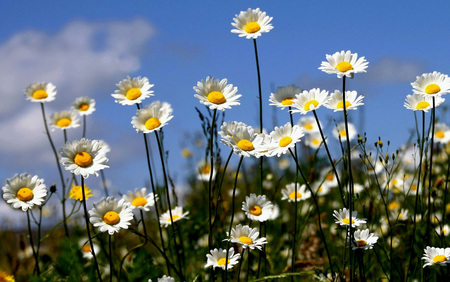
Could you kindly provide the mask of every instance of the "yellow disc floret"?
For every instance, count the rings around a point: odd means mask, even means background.
[[[350,70],[353,70],[353,66],[348,62],[341,62],[336,65],[336,69],[337,69],[341,72],[346,72]]]
[[[71,120],[67,118],[62,118],[60,119],[56,122],[56,125],[59,127],[67,127],[71,124]]]
[[[339,135],[342,137],[346,137],[347,136],[346,131],[344,128],[343,130],[341,130],[339,131]]]
[[[257,32],[261,29],[260,25],[256,22],[252,21],[252,22],[247,23],[244,28],[246,33],[253,33]]]
[[[147,119],[147,122],[146,120],[145,125],[146,129],[151,130],[152,130],[159,127],[161,124],[160,120],[158,118],[154,117]]]
[[[24,201],[28,201],[34,198],[33,191],[29,188],[25,187],[20,189],[19,190],[16,195],[19,200]]]
[[[241,236],[240,238],[239,236],[239,241],[240,241],[245,244],[249,245],[253,244],[253,240],[250,238],[246,236]]]
[[[426,108],[430,106],[430,104],[429,103],[425,101],[422,101],[418,103],[417,102],[416,109],[421,110]]]
[[[430,84],[426,86],[425,91],[428,94],[435,94],[441,91],[441,87],[440,89],[439,85],[435,84]]]
[[[217,262],[218,265],[225,265],[226,260],[227,261],[227,265],[230,261],[225,259],[226,258],[220,258]]]
[[[445,262],[447,260],[446,256],[442,255],[438,255],[433,258],[433,262],[437,263],[440,262]]]
[[[444,131],[438,130],[435,134],[436,137],[440,139],[444,138],[445,136],[445,135]]]
[[[302,196],[302,194],[298,192],[296,193],[294,192],[296,191],[292,192],[289,194],[289,198],[292,199],[300,199]]]
[[[141,197],[136,197],[132,202],[131,204],[134,206],[138,207],[141,206],[145,206],[148,202],[145,198]]]
[[[319,104],[320,103],[316,100],[311,100],[307,102],[306,102],[304,106],[304,110],[307,111],[314,110]]]
[[[42,89],[38,89],[40,90],[36,90],[32,95],[33,98],[37,100],[44,99],[48,97],[48,95],[46,91]]]
[[[312,130],[314,128],[312,124],[308,123],[304,125],[304,129],[307,130]]]
[[[128,90],[126,94],[126,98],[129,100],[135,100],[139,98],[142,94],[141,90],[137,88],[132,88]]]
[[[342,222],[346,224],[350,224],[350,219],[349,218],[345,218],[341,220],[343,221]],[[354,220],[353,219],[351,220],[352,224],[354,224]]]
[[[89,104],[83,103],[79,105],[78,109],[81,111],[87,111],[89,108]]]
[[[258,216],[262,214],[262,210],[260,206],[254,205],[255,206],[251,206],[249,210],[249,212],[253,215]]]
[[[211,91],[207,96],[208,101],[215,104],[222,104],[226,102],[225,96],[221,92],[217,91]]]
[[[86,152],[79,152],[81,153],[77,153],[74,158],[74,163],[79,166],[82,167],[87,167],[93,163],[92,158],[90,154]]]
[[[169,216],[168,222],[175,221],[179,218],[181,217],[178,215],[174,215],[170,218]]]
[[[250,151],[254,150],[254,147],[252,142],[246,139],[244,139],[240,140],[237,144],[237,145],[241,150],[246,151]]]
[[[282,105],[287,106],[293,104],[293,102],[294,98],[292,97],[287,97],[283,99],[281,103]]]
[[[343,109],[344,105],[343,101],[340,101],[336,106],[337,109]],[[349,101],[345,101],[345,105],[346,109],[350,107],[352,105]]]
[[[358,246],[359,247],[363,247],[367,245],[367,242],[364,240],[358,240],[356,241]]]
[[[118,213],[114,211],[109,211],[104,215],[103,220],[104,222],[110,225],[114,225],[120,222],[120,217]]]
[[[286,136],[282,138],[281,139],[279,142],[279,146],[281,147],[285,147],[291,143],[293,139],[289,136]]]

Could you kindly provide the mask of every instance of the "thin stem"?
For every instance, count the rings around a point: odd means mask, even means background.
[[[208,246],[211,251],[213,242],[212,230],[212,196],[212,178],[214,170],[214,151],[213,149],[214,129],[216,121],[216,117],[217,109],[214,109],[213,113],[213,117],[212,119],[209,144],[210,152],[210,173],[209,177],[208,198],[208,210],[209,218],[208,223],[209,227],[208,242]]]
[[[259,113],[260,129],[260,133],[264,132],[263,131],[263,114],[262,101],[262,97],[261,80],[259,63],[257,47],[256,39],[253,39],[255,55],[256,67],[257,71],[258,83],[258,89],[259,97],[258,95],[259,103]],[[261,156],[259,164],[260,176],[260,192],[262,195],[262,189],[263,189],[262,185],[263,181],[263,157]]]
[[[32,233],[30,219],[30,210],[27,210],[27,222],[29,234],[29,237],[30,245],[32,249],[33,255],[35,259],[35,266],[34,271],[36,271],[37,275],[40,275],[39,260],[39,255],[36,251],[34,245],[34,243],[32,237]]]
[[[217,220],[218,216],[218,212],[219,202],[221,198],[221,190],[225,176],[227,167],[228,167],[229,162],[233,153],[233,151],[231,150],[224,167],[222,176],[220,182],[218,190],[217,195],[218,200],[216,209],[215,210],[214,220],[212,224],[214,228],[214,226]]]
[[[238,272],[238,276],[237,281],[239,282],[240,280],[240,276],[242,264],[243,264],[244,256],[246,249],[247,248],[242,248],[241,256],[239,264]]]
[[[83,115],[83,129],[82,138],[85,138],[86,134],[86,115]]]
[[[105,196],[107,197],[109,196],[107,184],[104,172],[105,171],[101,170],[100,173],[102,181],[103,189],[104,187]],[[156,203],[155,204],[156,206]]]
[[[435,127],[435,97],[432,97],[433,104],[432,111],[432,130],[431,134],[430,155],[429,175],[428,190],[428,206],[427,204],[428,210],[427,218],[426,237],[426,245],[429,246],[430,244],[429,245],[431,238],[430,230],[431,226],[430,227],[431,221],[431,196],[432,184],[432,180],[433,172],[432,174],[433,162],[434,141]]]
[[[112,282],[113,273],[113,269],[115,268],[113,268],[112,251],[112,246],[111,239],[112,235],[109,235],[109,255],[110,271],[110,282]]]
[[[66,129],[63,129],[64,141],[64,143],[67,143],[68,139],[67,137],[67,133]]]
[[[295,265],[296,253],[295,249],[297,233],[297,226],[298,206],[297,196],[298,190],[298,170],[296,170],[295,185],[295,199],[294,226],[294,233],[292,245],[292,255],[291,268],[291,272],[295,272]],[[290,120],[292,128],[294,126],[292,113],[291,110],[291,106],[289,106]],[[294,156],[296,160],[298,160],[297,147],[297,143],[295,143],[294,152]],[[291,280],[292,282],[294,278],[292,275]]]

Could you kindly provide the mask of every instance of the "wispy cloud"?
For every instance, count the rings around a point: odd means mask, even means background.
[[[364,76],[363,79],[374,82],[391,83],[406,83],[413,82],[415,78],[423,73],[425,69],[425,64],[421,63],[417,61],[411,61],[398,59],[394,58],[385,57],[375,62],[370,62],[367,72],[371,75]]]

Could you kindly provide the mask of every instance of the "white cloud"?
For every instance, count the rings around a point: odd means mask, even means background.
[[[369,64],[367,77],[365,75],[363,78],[374,82],[393,83],[406,83],[413,82],[417,76],[422,74],[424,69],[424,65],[419,62],[415,61],[410,61],[404,60],[385,57],[378,61]]]

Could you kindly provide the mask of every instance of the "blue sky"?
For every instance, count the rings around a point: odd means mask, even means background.
[[[421,73],[436,71],[449,74],[449,1],[149,1],[3,1],[0,5],[0,84],[0,96],[4,102],[0,106],[0,178],[4,182],[16,173],[28,172],[44,178],[47,185],[58,182],[54,158],[45,135],[39,106],[25,100],[23,91],[31,82],[44,81],[55,83],[58,92],[56,100],[46,105],[47,114],[68,109],[76,97],[88,95],[97,101],[97,111],[88,118],[88,138],[104,140],[111,145],[110,164],[111,168],[105,171],[114,192],[124,192],[142,186],[147,179],[145,153],[142,138],[129,124],[136,108],[118,105],[110,95],[115,89],[115,84],[127,76],[146,76],[154,86],[155,96],[143,104],[156,100],[169,102],[174,107],[174,117],[165,130],[166,149],[170,150],[169,161],[171,172],[181,187],[186,172],[185,161],[179,156],[185,134],[202,130],[194,107],[203,108],[194,96],[193,86],[208,75],[218,78],[226,78],[240,90],[241,105],[226,112],[226,121],[236,120],[257,126],[257,81],[252,41],[231,33],[233,17],[241,11],[258,7],[272,17],[273,30],[258,39],[266,129],[270,131],[273,127],[268,97],[278,87],[294,83],[304,89],[319,88],[331,91],[341,88],[341,81],[334,76],[323,73],[318,68],[327,55],[343,50],[350,50],[369,60],[368,73],[359,75],[348,82],[348,90],[356,90],[365,97],[364,111],[351,112],[357,128],[366,131],[371,144],[381,136],[383,140],[391,140],[393,150],[404,143],[414,125],[414,115],[403,107],[405,96],[412,93],[411,83]],[[317,113],[324,123],[342,116],[321,108]],[[52,134],[57,146],[62,146],[62,133],[55,130]],[[288,121],[287,112],[278,112],[279,126]],[[98,179],[91,177],[86,184],[92,188],[100,188]],[[81,130],[68,131],[69,139],[80,138]],[[449,123],[449,113],[441,119]],[[0,203],[1,211],[10,208]]]

